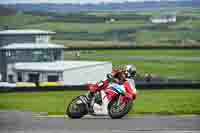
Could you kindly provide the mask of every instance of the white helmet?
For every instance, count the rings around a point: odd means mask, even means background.
[[[128,75],[128,78],[134,78],[136,74],[136,67],[133,65],[126,65],[126,66],[125,70]]]

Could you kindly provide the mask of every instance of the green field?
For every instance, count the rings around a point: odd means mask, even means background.
[[[137,68],[137,70],[138,74],[142,75],[142,76],[147,73],[149,73],[157,75],[164,78],[178,79],[195,80],[199,80],[200,78],[200,69],[199,71],[200,66],[200,62],[186,61],[152,61],[138,60],[130,59],[125,57],[126,55],[131,56],[129,55],[135,56],[133,55],[140,56],[147,56],[145,57],[154,56],[174,56],[195,57],[200,57],[200,52],[197,50],[145,50],[134,50],[122,51],[118,50],[120,51],[87,51],[90,53],[84,52],[80,52],[80,57],[71,56],[74,54],[71,52],[66,52],[65,55],[65,59],[68,60],[88,60],[95,61],[93,60],[100,61],[105,61],[112,62],[114,68],[117,68],[122,65],[129,64],[134,64]],[[116,56],[123,55],[125,59],[119,58],[121,59],[109,57],[111,56],[109,55],[118,55]]]
[[[81,58],[81,60],[88,60],[95,61],[93,60],[100,61],[107,61],[112,62],[114,68],[117,68],[122,65],[129,64],[134,64],[137,68],[137,70],[138,74],[143,75],[147,73],[155,74],[164,78],[178,79],[195,80],[199,80],[200,78],[200,69],[199,71],[200,66],[200,62],[180,62],[162,61],[137,61],[129,59],[112,59],[108,57],[103,59],[102,58],[94,59],[85,58]],[[79,58],[78,60],[80,60]]]
[[[172,25],[171,28],[182,28],[195,29],[199,29],[200,27],[200,20],[198,19],[192,20],[194,19],[190,19],[185,21],[180,22],[175,25]]]
[[[93,56],[98,55],[108,55],[106,56],[113,55],[127,55],[131,56],[129,55],[136,56],[172,56],[189,57],[200,57],[200,51],[198,50],[108,50],[110,51],[106,50],[102,50],[100,51],[89,51],[89,54],[84,51],[81,52],[81,54],[85,55],[89,55]]]
[[[17,15],[5,16],[0,16],[0,26],[8,26],[12,28],[13,27],[21,28],[22,27],[25,25],[28,25],[34,23],[39,23],[47,20],[48,17],[43,16],[39,16],[27,14],[15,14]]]
[[[113,30],[127,29],[132,28],[138,28],[143,26],[147,24],[142,21],[119,21],[121,22],[107,23],[78,23],[60,22],[47,22],[39,24],[25,26],[25,28],[38,28],[47,30],[51,30],[61,32],[81,32],[96,33],[109,32]]]
[[[138,90],[138,95],[135,104],[134,110],[131,110],[130,114],[141,114],[148,113],[153,114],[151,113],[164,114],[199,114],[200,112],[200,90],[194,90],[190,89],[186,90],[181,90],[183,89],[178,90],[174,89],[175,90],[169,90],[165,89],[167,90]],[[85,91],[67,91],[63,92],[45,92],[23,93],[0,93],[0,109],[5,110],[26,110],[36,112],[48,112],[48,114],[64,114],[64,111],[69,102],[73,97],[86,93]]]
[[[146,30],[144,31],[140,31],[136,33],[136,44],[139,45],[162,46],[172,46],[189,45],[187,46],[195,45],[199,45],[199,35],[198,31],[193,31],[189,30],[185,31],[177,30],[156,30],[152,31],[150,30]],[[177,29],[177,26],[173,26],[176,27]]]
[[[149,12],[86,12],[71,14],[64,14],[60,15],[52,14],[45,15],[26,13],[17,13],[16,15],[6,16],[0,16],[0,27],[6,25],[11,27],[20,28],[25,29],[23,28],[50,30],[60,33],[66,33],[64,34],[60,34],[53,37],[53,40],[70,41],[68,40],[79,41],[91,41],[91,43],[96,44],[95,41],[115,41],[119,44],[128,42],[134,44],[141,46],[141,45],[172,46],[180,46],[184,45],[195,46],[200,46],[199,40],[200,20],[200,9],[174,9],[176,13],[177,18],[177,22],[172,24],[152,24],[150,20],[151,17],[166,16],[164,15],[174,14],[166,10],[155,11]],[[111,22],[109,21],[113,17],[115,21]],[[85,45],[84,43],[81,45]]]
[[[139,20],[133,21],[134,20],[128,21],[119,20],[119,21],[112,23],[81,23],[59,22],[47,22],[36,24],[29,25],[22,27],[25,28],[37,28],[46,30],[50,30],[58,32],[67,32],[67,37],[63,37],[58,39],[62,39],[83,40],[90,40],[94,41],[95,39],[97,40],[112,40],[127,41],[131,41],[135,40],[137,45],[155,45],[157,46],[168,45],[172,46],[177,45],[199,45],[199,38],[198,29],[200,29],[200,20],[189,20],[177,23],[169,26],[163,25],[164,26],[158,25],[156,29],[150,29],[153,25],[147,21],[137,21]],[[146,30],[140,30],[140,28],[144,28],[142,27],[146,27]],[[188,30],[184,31],[180,30],[184,28]],[[108,37],[106,36],[112,36],[108,39],[107,39]],[[72,35],[68,34],[72,32]],[[77,33],[78,34],[73,34],[73,33]],[[136,34],[135,30],[137,30]],[[156,27],[156,25],[153,26]]]
[[[166,46],[187,45],[199,45],[199,36],[198,31],[200,28],[200,19],[198,16],[200,12],[196,9],[190,9],[186,10],[181,10],[177,11],[177,23],[167,25],[165,24],[151,24],[150,19],[152,17],[170,14],[165,11],[159,12],[154,12],[144,13],[138,12],[116,13],[107,12],[99,13],[88,13],[77,15],[77,14],[72,18],[69,16],[65,16],[62,18],[66,21],[48,21],[41,23],[29,25],[25,25],[24,28],[38,28],[48,30],[52,30],[58,32],[67,32],[66,37],[59,37],[55,39],[68,40],[88,40],[93,41],[117,40],[121,42],[125,42],[136,41],[136,45],[150,45],[163,46],[168,45]],[[116,18],[116,22],[109,23],[100,21],[96,18],[103,18],[101,17],[110,18]],[[97,19],[97,22],[84,22],[87,20],[80,20],[81,16],[89,17],[86,15],[89,15],[90,19]],[[70,22],[69,23],[70,19],[78,19],[79,21],[74,22]]]

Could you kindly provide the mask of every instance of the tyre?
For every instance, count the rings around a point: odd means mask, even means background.
[[[132,109],[133,103],[133,101],[131,100],[127,100],[127,101],[123,103],[119,103],[119,99],[118,99],[111,101],[108,105],[108,110],[109,116],[113,119],[119,119],[123,117],[128,114],[128,112]]]
[[[79,119],[81,118],[88,113],[87,108],[87,106],[84,100],[86,97],[87,96],[79,96],[75,98],[69,103],[69,104],[67,108],[66,113],[67,114],[69,118],[75,119]]]

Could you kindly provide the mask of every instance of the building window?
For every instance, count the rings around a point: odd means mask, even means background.
[[[21,72],[17,72],[17,80],[18,82],[22,82],[22,73]]]
[[[52,54],[49,52],[47,51],[49,50],[36,50],[32,52],[32,60],[35,62],[45,62],[52,61],[52,56],[51,58]]]
[[[48,75],[48,82],[55,82],[59,81],[59,76],[57,75]]]
[[[28,75],[29,77],[29,78],[28,82],[32,82],[37,83],[39,82],[39,74],[34,74],[32,73]]]
[[[53,53],[53,60],[58,61],[56,60],[61,60],[61,50],[54,50]]]
[[[50,38],[46,35],[38,35],[36,38],[36,43],[48,43],[49,39]]]
[[[42,51],[33,51],[33,55],[32,58],[33,56],[33,61],[40,62],[38,61],[42,61],[41,57],[42,59]]]
[[[11,51],[7,51],[6,54],[7,57],[11,57],[12,53],[11,55]]]
[[[8,77],[8,82],[10,83],[14,83],[14,76],[11,74],[9,74]]]
[[[10,59],[15,59],[16,57],[16,51],[6,51],[6,57],[8,57]]]
[[[1,75],[1,81],[6,82],[7,82],[7,73],[6,72],[2,72]]]

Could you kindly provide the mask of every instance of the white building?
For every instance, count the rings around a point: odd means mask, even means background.
[[[106,74],[112,72],[112,64],[108,62],[83,61],[64,61],[64,46],[59,45],[50,43],[50,35],[56,34],[53,32],[37,30],[8,30],[6,31],[0,31],[0,74],[4,82],[61,82],[65,85],[81,85],[90,82],[96,82],[105,78]]]
[[[92,82],[94,83],[98,81],[102,80],[106,78],[106,74],[111,72],[112,66],[112,64],[108,62],[104,62],[84,61],[55,61],[57,62],[39,63],[16,63],[14,66],[14,71],[17,73],[21,73],[22,79],[24,81],[33,80],[35,79],[33,78],[38,76],[40,82],[52,82],[59,81],[66,85],[82,85],[86,83]]]
[[[155,24],[165,24],[172,23],[176,23],[177,19],[176,16],[161,16],[163,17],[151,18],[151,22]]]

